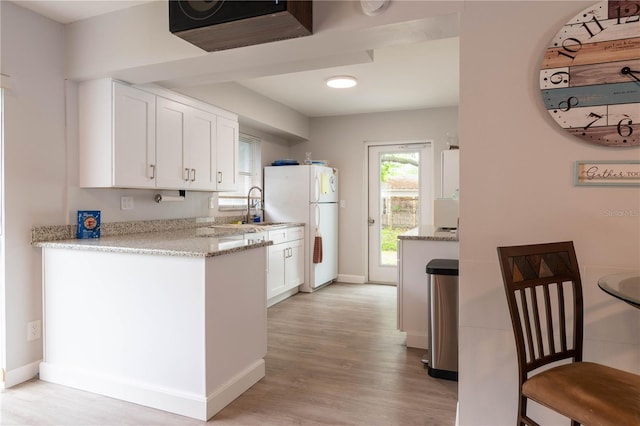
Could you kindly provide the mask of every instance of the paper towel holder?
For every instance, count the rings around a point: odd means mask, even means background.
[[[186,190],[179,190],[179,195],[177,196],[168,196],[160,194],[155,194],[154,199],[156,203],[165,202],[182,202],[185,200],[186,194]]]

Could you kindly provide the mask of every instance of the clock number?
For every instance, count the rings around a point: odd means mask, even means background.
[[[592,20],[584,23],[582,25],[587,32],[589,33],[590,37],[593,37],[604,30],[604,28],[600,23],[596,17],[594,16]],[[598,32],[595,33],[592,31],[588,24],[591,22],[595,22],[597,29],[593,28]]]
[[[588,125],[584,127],[584,130],[586,130],[590,127],[597,121],[603,118],[604,117],[595,113],[592,112],[586,117],[591,118],[595,118],[594,120],[587,124]]]
[[[628,118],[624,118],[618,122],[617,127],[617,133],[622,137],[629,137],[633,133],[633,129],[631,125],[633,124],[632,120],[631,119],[627,117]]]
[[[628,18],[623,22],[621,21],[622,15],[622,7],[620,6],[616,7],[617,14],[617,20],[616,24],[624,24],[636,22],[640,21],[640,3],[634,4],[635,8],[635,12],[625,17]],[[629,7],[625,7],[624,12],[628,12],[630,10]]]
[[[567,57],[574,61],[575,55],[582,47],[581,41],[575,38],[571,37],[566,39],[562,41],[562,47],[565,51],[559,50],[557,55],[562,55]],[[575,44],[569,44],[570,41],[575,42]]]
[[[553,84],[555,85],[567,82],[569,77],[569,73],[565,71],[559,71],[554,73],[550,76],[548,80]]]
[[[561,101],[558,105],[558,107],[561,111],[566,112],[568,111],[573,107],[577,106],[579,103],[578,98],[571,96],[565,101]],[[565,105],[566,103],[566,107],[565,109]]]

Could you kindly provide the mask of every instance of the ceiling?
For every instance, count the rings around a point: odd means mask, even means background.
[[[459,39],[454,37],[382,48],[371,52],[372,60],[365,63],[255,78],[237,80],[236,83],[285,105],[309,117],[355,114],[360,113],[457,106],[459,97]],[[154,0],[124,1],[120,0],[104,1],[100,0],[74,1],[54,0],[36,1],[18,0],[17,4],[61,23],[68,23],[135,6]],[[360,82],[355,88],[338,90],[326,87],[325,80],[332,75],[352,75]]]

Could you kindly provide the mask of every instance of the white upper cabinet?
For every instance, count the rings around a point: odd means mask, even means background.
[[[172,99],[173,92],[159,89],[157,93],[132,87],[109,79],[81,83],[79,92],[80,112],[80,187],[108,187],[176,189],[211,191],[232,191],[236,189],[238,180],[238,125],[236,116],[214,107],[178,94]]]
[[[222,117],[217,117],[217,140],[216,145],[217,147],[215,165],[216,163],[216,175],[217,191],[236,191],[238,186],[239,162],[239,127],[237,121],[233,121]]]
[[[156,143],[157,149],[157,186],[163,188],[186,189],[189,185],[190,172],[185,155],[186,150],[188,106],[158,96],[156,105],[157,129]]]
[[[155,187],[156,135],[156,103],[155,96],[147,92],[114,82],[108,79],[81,82],[79,93],[79,182],[81,187],[114,187],[151,188]]]
[[[192,173],[191,178],[191,189],[208,190],[220,190],[216,183],[216,153],[217,147],[216,136],[217,116],[209,112],[196,109],[192,109],[189,119],[189,140],[187,156]],[[230,157],[225,161],[229,161]]]
[[[238,127],[236,122],[218,117],[214,114],[171,100],[161,97],[157,97],[157,167],[158,171],[157,184],[161,188],[213,191],[224,189],[216,183],[218,174],[216,168],[217,146],[216,137],[220,132],[217,128],[217,119],[228,121]],[[232,165],[237,154],[222,152],[221,158],[226,167],[235,172],[235,168]],[[228,180],[235,182],[236,178],[229,175]],[[225,143],[223,149],[227,149],[228,142],[222,139]],[[224,128],[222,134],[227,132]]]

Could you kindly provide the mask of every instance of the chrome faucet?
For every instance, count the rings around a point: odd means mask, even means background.
[[[249,190],[247,194],[247,210],[246,223],[251,223],[251,192],[255,189],[259,190],[260,192],[261,199],[259,200],[261,211],[263,208],[263,193],[262,189],[258,186],[254,186],[249,189]]]

